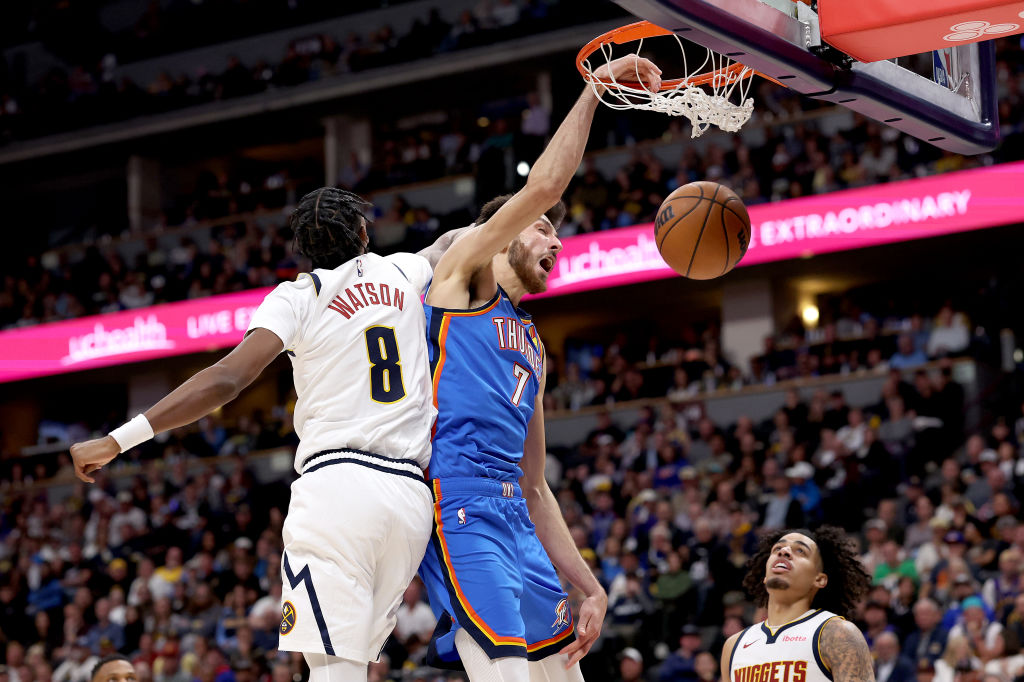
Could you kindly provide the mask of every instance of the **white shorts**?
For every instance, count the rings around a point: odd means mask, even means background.
[[[282,615],[279,650],[327,654],[361,662],[375,661],[394,626],[403,593],[419,568],[432,528],[432,497],[420,470],[412,460],[388,460],[376,455],[345,450],[320,453],[307,459],[301,477],[291,485],[291,499],[283,530],[285,548],[282,558]]]

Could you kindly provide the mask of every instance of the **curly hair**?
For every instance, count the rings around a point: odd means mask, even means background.
[[[324,187],[309,193],[302,198],[288,220],[288,225],[293,232],[297,252],[310,258],[314,268],[332,269],[365,252],[365,246],[360,236],[366,210],[373,205],[353,193],[333,187]]]
[[[790,529],[772,532],[762,536],[758,549],[747,563],[747,572],[742,585],[761,607],[767,605],[769,595],[765,586],[766,567],[772,548],[779,539],[790,533],[800,533],[815,541],[822,564],[822,572],[828,576],[828,584],[816,593],[812,603],[813,607],[827,610],[847,618],[852,617],[856,605],[869,589],[871,580],[861,563],[852,542],[841,529],[833,526],[821,526],[814,532],[804,529]]]

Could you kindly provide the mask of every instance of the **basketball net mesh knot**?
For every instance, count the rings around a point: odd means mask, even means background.
[[[675,86],[656,92],[649,91],[642,83],[638,71],[635,83],[622,83],[612,75],[605,80],[595,76],[589,59],[584,59],[579,65],[594,92],[605,105],[617,110],[633,109],[658,112],[674,116],[684,116],[691,122],[691,138],[700,137],[712,125],[726,132],[737,132],[750,118],[754,110],[754,100],[748,96],[754,70],[734,62],[730,59],[709,49],[703,65],[691,73],[686,65],[686,53],[679,36],[674,36],[681,50],[687,75]],[[608,64],[612,61],[612,52],[610,44],[602,44],[599,49]],[[637,54],[642,50],[644,39],[640,39]],[[605,89],[603,93],[598,90],[599,85]],[[711,70],[703,72],[710,64]]]
[[[720,96],[710,96],[699,88],[690,86],[664,94],[660,93],[650,93],[650,100],[624,105],[601,99],[605,104],[616,109],[630,108],[658,112],[674,116],[685,116],[691,123],[691,137],[697,138],[713,125],[726,132],[737,132],[750,118],[754,109],[754,101],[749,97],[740,104],[736,104]]]

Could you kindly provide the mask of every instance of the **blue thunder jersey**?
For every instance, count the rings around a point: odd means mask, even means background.
[[[519,465],[543,370],[543,350],[531,317],[513,304],[500,286],[494,298],[478,309],[452,310],[425,305],[434,398],[438,413],[434,428],[433,452],[429,470],[430,478],[469,478],[480,477],[516,482],[523,475]]]

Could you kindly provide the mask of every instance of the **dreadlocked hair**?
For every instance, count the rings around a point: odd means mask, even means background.
[[[816,593],[811,607],[827,610],[849,619],[853,616],[856,605],[868,591],[871,580],[860,561],[853,543],[840,528],[832,526],[821,526],[815,531],[790,529],[767,533],[761,537],[758,549],[747,563],[747,572],[742,585],[760,606],[767,606],[769,594],[764,584],[767,563],[774,545],[784,536],[791,533],[800,533],[815,541],[822,564],[822,572],[828,576],[827,585]]]
[[[288,226],[293,230],[296,251],[311,259],[314,268],[332,269],[365,252],[365,246],[359,234],[366,218],[364,212],[373,205],[354,193],[333,187],[325,187],[309,193],[302,198],[288,220]]]
[[[512,194],[505,194],[494,198],[483,205],[477,218],[475,224],[480,225],[484,224],[488,220],[509,200],[515,195]],[[567,208],[560,199],[556,204],[543,213],[551,223],[553,227],[557,230],[567,213]]]

